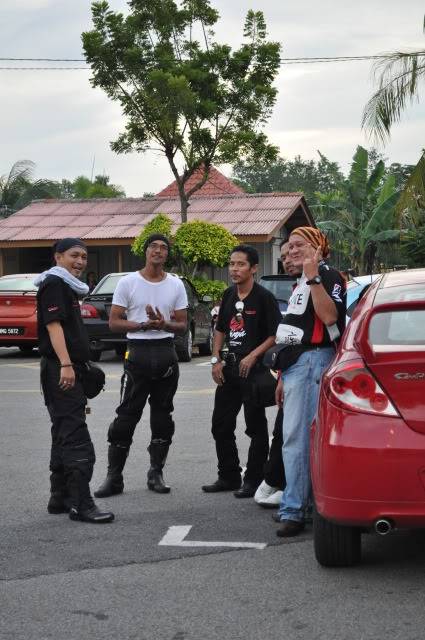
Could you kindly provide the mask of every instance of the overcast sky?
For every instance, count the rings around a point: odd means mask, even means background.
[[[131,196],[140,196],[146,191],[157,192],[173,180],[166,160],[155,154],[117,156],[108,145],[124,127],[119,105],[112,102],[98,89],[93,89],[89,83],[90,72],[85,70],[61,71],[17,71],[0,70],[1,133],[0,174],[7,173],[14,160],[31,159],[37,164],[37,176],[51,179],[74,178],[81,173],[90,176],[95,158],[95,173],[106,173]],[[282,57],[367,55],[399,50],[424,48],[423,22],[424,0],[251,0],[211,0],[222,16],[216,31],[216,39],[238,46],[241,41],[243,21],[248,9],[263,9],[271,38],[282,42]],[[277,83],[279,94],[273,116],[266,130],[272,142],[280,146],[282,157],[293,158],[297,153],[306,159],[317,158],[317,149],[347,169],[357,144],[369,145],[360,127],[363,107],[373,91],[371,61],[359,62],[282,66]],[[0,58],[82,58],[80,33],[91,28],[90,1],[82,0],[0,0]],[[391,140],[383,151],[390,161],[415,164],[425,143],[425,87],[423,87],[422,103],[406,109],[402,123],[394,127]],[[15,63],[0,61],[0,66],[49,66],[43,63]],[[110,0],[111,9],[126,11],[125,0]]]

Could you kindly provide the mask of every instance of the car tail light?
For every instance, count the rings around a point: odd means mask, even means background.
[[[98,311],[97,308],[90,304],[84,303],[83,303],[80,308],[81,312],[81,316],[84,318],[99,318],[100,316]]]
[[[355,359],[357,360],[341,364],[326,375],[323,381],[324,390],[330,401],[337,405],[359,411],[381,415],[392,416],[396,417],[399,415],[388,396],[365,365],[362,359]]]

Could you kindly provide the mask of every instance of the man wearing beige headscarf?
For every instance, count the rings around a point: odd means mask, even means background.
[[[283,406],[283,443],[282,452],[286,478],[286,485],[276,519],[282,524],[276,535],[282,537],[298,535],[304,528],[305,513],[311,500],[311,487],[309,461],[309,439],[310,427],[316,411],[321,377],[333,357],[337,343],[344,329],[346,308],[345,297],[345,281],[339,272],[328,265],[329,244],[325,235],[317,229],[310,227],[298,227],[289,236],[289,257],[296,268],[302,273],[289,301],[287,313],[277,332],[276,343],[286,345],[280,356],[281,375],[276,392],[277,405]]]

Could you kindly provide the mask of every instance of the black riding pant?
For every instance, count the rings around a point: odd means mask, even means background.
[[[60,362],[42,356],[41,361],[41,382],[44,398],[51,420],[51,434],[52,440],[50,462],[50,469],[52,473],[66,476],[76,471],[80,472],[89,483],[91,478],[95,459],[94,449],[86,423],[85,408],[87,401],[81,383],[77,377],[73,388],[66,390],[61,389],[59,385],[60,373]]]
[[[117,416],[110,426],[108,433],[108,440],[110,444],[128,449],[131,445],[135,428],[141,417],[147,400],[149,399],[150,410],[151,444],[160,444],[167,445],[171,443],[175,428],[171,415],[174,409],[173,399],[177,389],[179,374],[178,362],[172,338],[152,340],[135,340],[129,342],[129,353],[124,365],[124,371],[121,381],[121,394],[120,403],[116,411]]]
[[[251,438],[245,475],[244,480],[255,486],[262,482],[264,465],[267,459],[269,448],[267,423],[265,408],[256,406],[250,402],[250,376],[246,379],[239,377],[238,364],[231,365],[227,364],[223,370],[225,382],[216,389],[214,409],[212,419],[212,434],[215,440],[218,463],[218,476],[225,480],[232,481],[240,478],[241,468],[239,462],[235,433],[238,414],[243,405],[246,428],[245,433]]]

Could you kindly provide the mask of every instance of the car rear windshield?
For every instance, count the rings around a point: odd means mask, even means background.
[[[119,281],[125,274],[116,274],[114,275],[110,275],[93,290],[92,295],[96,295],[98,294],[102,295],[109,294],[113,294],[117,285]]]
[[[0,278],[0,292],[36,292],[37,290],[31,279],[27,278]]]
[[[379,313],[373,317],[369,329],[369,340],[372,345],[412,345],[425,346],[425,310],[417,309],[419,310],[404,310],[381,313]],[[396,302],[425,300],[425,285],[421,283],[420,284],[406,285],[403,287],[385,287],[378,290],[375,299],[375,305],[391,302]]]
[[[263,287],[267,289],[273,293],[276,298],[281,301],[288,302],[292,294],[294,281],[290,280],[275,280],[261,279],[260,283]]]

